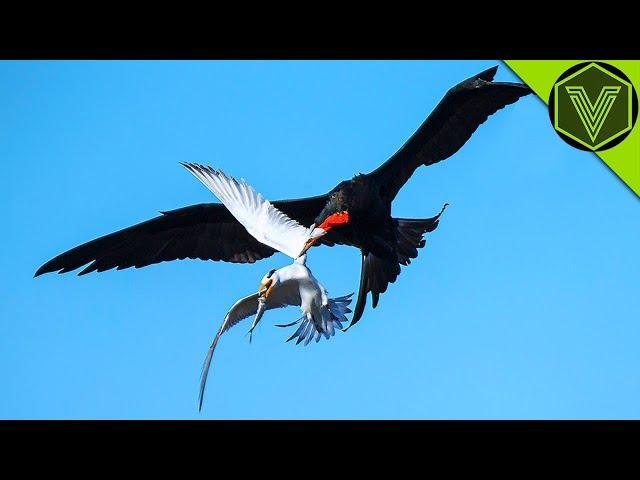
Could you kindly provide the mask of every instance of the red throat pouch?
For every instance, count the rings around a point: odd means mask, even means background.
[[[344,211],[335,213],[326,218],[319,227],[328,232],[330,230],[334,227],[340,225],[345,224],[349,222],[349,215],[348,211]]]

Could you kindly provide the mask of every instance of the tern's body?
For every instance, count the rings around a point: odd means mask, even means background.
[[[327,290],[321,285],[304,262],[294,261],[292,264],[282,268],[277,272],[281,279],[282,286],[291,285],[286,288],[297,288],[299,292],[301,302],[300,307],[303,314],[317,318],[321,318],[321,309],[327,306],[328,302]]]
[[[267,298],[254,293],[238,300],[228,311],[211,344],[204,362],[201,376],[199,396],[199,410],[202,406],[208,373],[215,348],[221,335],[242,320],[256,314],[251,330],[258,324],[264,311],[288,306],[299,305],[302,315],[297,321],[278,326],[287,327],[300,323],[297,329],[286,341],[298,338],[296,344],[303,342],[305,346],[312,340],[319,341],[322,336],[328,339],[334,334],[336,329],[343,329],[343,322],[347,322],[346,314],[352,313],[348,306],[351,302],[351,295],[335,298],[328,298],[326,289],[322,286],[303,263],[296,261],[290,265],[270,272],[265,278],[283,279],[282,281],[274,280],[275,284]]]
[[[306,255],[303,255],[287,266],[268,274],[263,278],[262,285],[274,285],[269,288],[271,296],[276,293],[290,299],[295,299],[300,307],[302,315],[300,320],[304,320],[300,328],[290,339],[300,335],[298,343],[306,339],[305,346],[314,336],[318,342],[322,333],[328,338],[335,332],[334,322],[341,329],[340,314],[337,319],[332,318],[331,312],[332,300],[328,298],[327,291],[313,275],[311,271],[306,265]],[[250,331],[251,333],[260,320],[264,311],[268,308],[268,298],[259,297],[266,308],[259,308]]]
[[[246,229],[251,235],[262,243],[276,249],[292,258],[294,263],[278,270],[273,270],[263,277],[258,292],[260,303],[251,331],[256,326],[265,310],[268,309],[267,300],[278,292],[285,299],[287,305],[300,305],[304,318],[314,324],[319,333],[333,333],[329,301],[326,289],[318,282],[306,265],[306,254],[302,253],[318,237],[323,235],[326,231],[313,225],[308,228],[291,219],[276,208],[243,180],[239,181],[209,167],[195,164],[182,164],[186,168],[212,192],[217,196],[232,214]]]
[[[280,251],[293,259],[293,263],[277,270],[272,270],[263,277],[257,292],[236,302],[226,315],[209,349],[202,371],[199,404],[201,408],[210,363],[219,338],[226,330],[248,316],[256,315],[249,332],[251,334],[266,310],[293,305],[299,305],[303,316],[295,322],[280,326],[286,327],[301,323],[288,341],[298,337],[297,344],[304,342],[306,346],[313,338],[318,342],[323,334],[327,339],[334,335],[336,328],[343,329],[342,322],[346,321],[345,314],[351,312],[348,307],[351,295],[330,300],[325,289],[317,280],[306,265],[306,250],[316,238],[327,232],[321,227],[304,227],[284,214],[244,181],[237,180],[207,166],[184,163],[185,167],[212,192],[216,195],[242,226],[258,241]],[[338,214],[336,221],[341,220]]]
[[[334,335],[336,327],[342,329],[342,321],[346,320],[345,314],[351,311],[346,307],[350,302],[350,295],[336,299],[329,298],[327,290],[313,275],[311,271],[306,265],[306,254],[296,260],[291,264],[276,270],[272,270],[263,278],[262,283],[265,290],[269,289],[269,295],[264,295],[264,291],[244,298],[249,302],[254,304],[246,308],[236,303],[226,316],[238,321],[255,313],[255,319],[249,331],[251,333],[261,319],[264,311],[287,306],[299,305],[302,316],[298,321],[288,324],[278,326],[289,326],[302,322],[300,327],[288,340],[299,337],[298,344],[305,340],[305,346],[312,339],[319,340],[323,334],[327,338]]]

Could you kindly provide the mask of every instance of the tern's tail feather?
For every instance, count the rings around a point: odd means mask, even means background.
[[[296,321],[285,325],[275,325],[279,327],[286,327],[299,324],[297,330],[286,340],[287,342],[297,337],[296,345],[304,342],[305,347],[313,338],[317,343],[323,335],[328,339],[335,334],[335,329],[343,329],[343,323],[347,322],[346,314],[352,313],[348,306],[351,302],[352,293],[346,296],[330,299],[327,307],[323,309],[323,316],[318,325],[309,316],[305,315]]]

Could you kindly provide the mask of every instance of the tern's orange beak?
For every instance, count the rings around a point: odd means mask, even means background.
[[[272,278],[270,278],[265,282],[260,284],[258,291],[258,293],[259,297],[260,297],[264,296],[265,300],[269,296],[272,289],[274,285],[274,282]]]

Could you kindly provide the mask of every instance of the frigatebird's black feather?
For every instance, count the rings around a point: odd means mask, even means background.
[[[492,114],[532,92],[528,86],[520,83],[492,82],[498,66],[489,69],[471,77],[450,89],[432,112],[409,139],[403,144],[401,148],[384,163],[370,174],[378,184],[384,186],[384,194],[389,201],[393,200],[398,192],[419,166],[423,165],[427,166],[446,159],[458,151],[469,139],[476,130]]]
[[[419,249],[425,246],[424,234],[434,231],[438,226],[440,217],[449,204],[445,204],[440,212],[434,217],[426,219],[394,219],[397,226],[398,238],[397,250],[398,254],[398,261],[380,258],[371,253],[363,253],[360,280],[360,285],[356,305],[351,322],[345,331],[358,322],[363,314],[366,303],[367,295],[371,292],[372,300],[372,308],[376,308],[379,300],[379,295],[387,290],[389,283],[394,283],[400,273],[400,265],[409,265],[412,259],[417,257]]]
[[[132,267],[138,268],[161,262],[185,258],[243,263],[252,263],[275,254],[275,250],[253,238],[222,204],[209,203],[190,206],[166,212],[155,218],[93,240],[56,256],[38,269],[35,276],[50,272],[67,273],[89,264],[79,275],[96,271],[100,272],[114,268],[121,269]],[[322,209],[326,201],[326,195],[308,198],[271,202],[281,211],[305,225],[310,225],[318,211]]]

